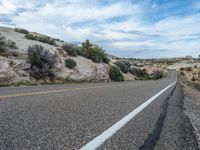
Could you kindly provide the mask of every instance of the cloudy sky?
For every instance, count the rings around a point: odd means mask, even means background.
[[[125,57],[152,58],[159,57],[172,57],[189,55],[196,56],[200,53],[200,0],[0,0],[0,26],[21,27],[33,31],[45,34],[71,42],[78,44],[87,39],[104,48],[108,53]]]

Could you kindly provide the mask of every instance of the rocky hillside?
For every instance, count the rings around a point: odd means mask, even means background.
[[[53,79],[55,81],[110,81],[109,72],[109,65],[107,61],[104,57],[103,52],[98,50],[97,48],[95,49],[98,53],[98,55],[91,50],[91,54],[89,53],[83,53],[78,46],[67,43],[58,39],[54,39],[50,37],[36,33],[30,32],[20,29],[15,29],[3,27],[0,27],[0,84],[16,83],[21,82],[33,82],[41,80],[49,81]],[[77,51],[75,55],[73,55],[74,51]],[[43,76],[50,76],[46,77]]]

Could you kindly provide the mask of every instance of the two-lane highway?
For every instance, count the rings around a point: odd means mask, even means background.
[[[176,72],[170,72],[165,79],[154,81],[135,81],[120,83],[98,83],[59,85],[50,85],[40,86],[22,87],[0,88],[0,149],[78,149],[82,148],[88,149],[91,147],[86,147],[88,143],[93,142],[92,145],[96,144],[101,149],[139,149],[148,138],[148,135],[154,130],[158,119],[163,110],[163,106],[167,97],[171,94],[176,84],[172,84],[176,81]],[[99,146],[94,140],[105,131],[111,132],[108,129],[135,110],[154,96],[154,100],[149,103],[133,116],[124,124],[118,129],[107,137],[102,137],[101,141]]]

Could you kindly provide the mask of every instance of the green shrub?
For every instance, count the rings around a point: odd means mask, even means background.
[[[183,72],[179,73],[183,76],[186,74]]]
[[[109,76],[112,81],[124,81],[124,79],[122,73],[121,74],[120,70],[118,66],[110,66],[109,72]]]
[[[65,51],[67,52],[69,56],[74,56],[74,57],[78,55],[79,47],[75,45],[71,44],[64,44],[62,47],[64,50]]]
[[[130,65],[131,66],[129,62],[130,61],[118,61],[114,63],[120,68],[123,73],[127,73],[129,70]]]
[[[82,43],[82,49],[86,54],[87,52],[88,49],[93,47],[92,42],[91,44],[89,40],[86,40],[86,41]]]
[[[37,79],[46,79],[47,77],[51,79],[53,79],[55,78],[55,74],[54,74],[53,70],[57,61],[57,56],[51,53],[49,53],[51,52],[43,47],[44,46],[38,45],[28,46],[28,55],[29,61],[31,64],[30,72],[31,76]]]
[[[187,71],[192,71],[192,68],[191,67],[187,67],[186,70]]]
[[[6,52],[7,51],[6,44],[6,38],[0,34],[0,52]]]
[[[129,70],[130,73],[137,77],[141,79],[143,78],[146,79],[150,79],[150,77],[148,73],[147,73],[145,69],[141,69],[133,67],[130,67]]]
[[[108,63],[109,61],[106,55],[102,49],[98,47],[91,47],[93,48],[89,48],[87,51],[88,58],[92,60],[93,62],[98,63],[103,62]]]
[[[65,66],[69,68],[69,69],[73,69],[77,64],[75,60],[74,62],[74,60],[69,58],[70,59],[66,59],[65,62]]]
[[[13,48],[17,48],[16,43],[15,42],[11,40],[7,40],[6,43],[7,46]]]
[[[29,33],[25,35],[26,40],[27,39],[34,40],[49,44],[51,45],[55,45],[55,43],[54,39],[53,39],[48,36],[37,36]]]
[[[156,80],[162,78],[163,76],[163,72],[162,72],[158,70],[157,70],[153,72],[152,75],[152,79]]]
[[[0,33],[0,53],[3,53],[7,51],[9,47],[10,48],[17,48],[16,44],[15,46],[16,43],[15,42],[10,40],[6,40],[6,39],[3,35],[2,37]]]
[[[85,40],[87,41],[82,43],[82,47],[81,51],[78,52],[78,53],[87,58],[91,59],[93,62],[98,63],[102,62],[107,63],[109,63],[109,59],[108,59],[106,54],[103,49],[95,45],[91,44],[89,40]]]
[[[32,34],[29,33],[25,35],[25,38],[28,39],[33,40],[37,40],[37,38]]]
[[[196,80],[193,76],[191,80],[193,81],[197,81]]]
[[[184,71],[186,69],[182,67],[181,66],[180,71]]]
[[[86,53],[86,52],[81,49],[83,48],[79,48],[77,52],[77,55],[79,55],[83,57],[87,58]]]
[[[50,44],[51,45],[55,45],[55,43],[54,39],[53,39],[48,36],[36,36],[37,40],[41,42]]]
[[[25,34],[28,34],[30,32],[25,29],[19,28],[18,28],[13,29],[17,32]]]

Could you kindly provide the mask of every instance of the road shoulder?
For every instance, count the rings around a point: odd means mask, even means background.
[[[194,128],[194,132],[196,136],[199,147],[200,145],[200,91],[197,90],[193,88],[189,87],[185,86],[187,87],[184,87],[184,112],[185,114],[188,118],[191,123],[193,128]]]
[[[184,99],[181,86],[178,84],[174,92],[169,101],[168,107],[167,110],[167,115],[165,119],[162,131],[159,140],[156,145],[155,150],[169,150],[167,149],[174,150],[180,149],[183,150],[191,150],[198,149],[198,145],[196,139],[196,138],[193,132],[193,128],[189,120],[187,115],[185,115],[183,107],[183,101]]]

